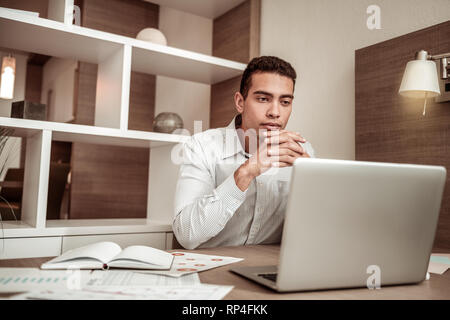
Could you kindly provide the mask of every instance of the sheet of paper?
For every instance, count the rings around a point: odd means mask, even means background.
[[[431,273],[438,274],[442,274],[446,272],[450,267],[450,254],[432,254],[430,258],[430,260],[428,268],[428,272]]]
[[[432,254],[430,258],[430,261],[440,263],[446,264],[450,266],[450,254]]]
[[[179,277],[188,274],[203,271],[222,266],[233,263],[238,262],[243,260],[242,258],[238,258],[222,256],[207,255],[203,254],[199,254],[187,252],[172,252],[172,254],[175,257],[170,270],[140,270],[135,272],[150,274],[157,274],[169,276],[174,277]]]
[[[35,268],[0,268],[0,292],[20,292],[39,289],[72,289],[81,288],[86,283],[89,278],[91,271],[69,270],[55,271],[51,270],[42,270]]]
[[[33,299],[68,300],[159,300],[219,300],[224,298],[233,288],[233,286],[223,286],[204,284],[193,286],[163,286],[141,287],[108,287],[77,290],[45,290],[29,292],[11,297],[10,299],[16,300]]]
[[[66,290],[50,289],[48,290],[36,290],[27,292],[10,297],[9,300],[133,300],[135,297],[128,295],[124,295],[119,293],[99,292],[83,290]]]
[[[149,286],[184,286],[188,285],[192,286],[200,284],[200,281],[197,273],[190,274],[177,278],[156,274],[146,274],[125,270],[109,270],[105,271],[99,270],[95,270],[92,274],[89,280],[86,284],[86,288],[104,286]]]
[[[443,275],[442,274],[446,272],[449,267],[448,265],[444,264],[437,263],[431,262],[430,261],[427,272],[428,271],[430,273],[439,274]]]
[[[205,284],[200,284],[193,286],[163,286],[141,287],[120,287],[102,288],[100,292],[119,292],[123,294],[134,296],[134,299],[165,300],[219,300],[226,296],[233,288],[233,286],[225,286]]]

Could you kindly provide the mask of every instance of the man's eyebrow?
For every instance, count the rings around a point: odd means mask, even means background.
[[[252,93],[256,95],[259,94],[266,95],[271,97],[275,96],[273,94],[265,91],[259,90]],[[293,99],[294,97],[293,95],[289,94],[285,94],[280,96],[281,100],[283,98],[288,98]]]
[[[260,91],[256,91],[252,93],[256,95],[259,94],[266,95],[272,97],[273,97],[273,94],[272,94],[268,92],[259,90]]]

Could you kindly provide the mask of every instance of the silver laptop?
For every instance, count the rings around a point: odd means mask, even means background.
[[[446,176],[446,168],[438,166],[432,166],[302,158],[296,160],[293,167],[278,266],[244,267],[237,267],[230,270],[236,273],[280,292],[359,287],[392,285],[397,284],[418,283],[425,279],[436,230]]]

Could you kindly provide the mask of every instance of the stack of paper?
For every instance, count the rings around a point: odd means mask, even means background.
[[[214,300],[221,299],[232,290],[233,286],[222,286],[205,284],[201,284],[197,273],[195,273],[180,277],[169,277],[161,275],[143,274],[123,270],[125,271],[93,271],[90,277],[81,290],[69,290],[58,287],[51,289],[41,289],[31,291],[11,297],[16,300],[29,299],[83,300],[100,300],[104,299],[113,300],[172,300],[176,299],[205,300]]]
[[[441,274],[445,273],[448,268],[450,268],[450,254],[432,254],[430,258],[429,266],[428,268],[428,272],[437,274]]]
[[[65,270],[61,271],[51,270],[43,270],[32,268],[0,268],[0,292],[27,292],[10,297],[13,299],[52,299],[63,300],[67,299],[74,300],[78,299],[87,300],[114,299],[126,300],[130,299],[147,300],[171,299],[210,300],[222,299],[232,290],[233,286],[223,286],[200,283],[198,272],[244,260],[239,258],[179,252],[173,252],[173,262],[170,270],[82,270]]]

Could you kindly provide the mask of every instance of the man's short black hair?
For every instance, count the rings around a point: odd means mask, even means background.
[[[260,56],[252,59],[247,66],[242,76],[241,81],[240,88],[240,92],[245,99],[247,98],[248,92],[251,85],[251,78],[252,74],[257,73],[264,72],[275,73],[284,76],[289,77],[293,82],[294,87],[297,74],[296,76],[296,71],[291,65],[291,64],[277,57],[273,56]]]

